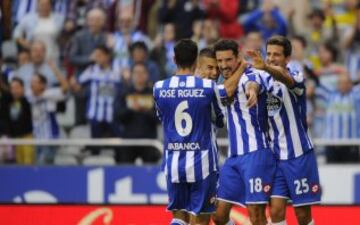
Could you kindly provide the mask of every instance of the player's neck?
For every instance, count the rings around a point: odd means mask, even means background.
[[[194,71],[192,69],[188,68],[179,68],[176,70],[176,74],[174,75],[193,75]]]

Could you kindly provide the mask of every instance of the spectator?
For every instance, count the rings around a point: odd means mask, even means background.
[[[25,97],[25,93],[24,84],[22,80],[18,78],[15,78],[11,81],[10,86],[11,96],[8,109],[9,109],[9,136],[12,138],[19,138],[32,139],[32,116],[31,107],[28,101]],[[16,162],[19,164],[25,164],[29,165],[34,163],[34,150],[33,146],[29,145],[25,145],[21,146],[17,146],[15,149],[16,153]]]
[[[108,11],[111,5],[111,1],[97,0],[69,0],[68,8],[66,16],[66,20],[67,26],[71,27],[74,29],[82,29],[85,25],[89,25],[88,22],[88,18],[89,12],[93,10],[94,9],[100,9],[105,12],[109,12]]]
[[[326,129],[323,130],[326,138],[329,140],[337,140],[353,138],[360,138],[359,128],[360,120],[359,112],[356,111],[356,106],[360,104],[360,86],[353,87],[350,77],[346,74],[341,74],[338,79],[337,90],[330,90],[321,86],[317,90],[317,95],[325,100],[327,104],[326,117]],[[327,162],[331,163],[358,162],[359,160],[359,151],[358,147],[349,146],[327,146],[326,152]]]
[[[326,88],[332,91],[336,90],[339,75],[346,73],[345,67],[336,63],[337,56],[338,52],[331,42],[327,42],[319,46],[319,56],[322,67],[316,71],[320,84]],[[325,117],[327,108],[327,102],[323,98],[315,97],[315,104],[313,126],[313,133],[314,137],[321,138],[324,132],[326,123]]]
[[[12,24],[14,27],[23,19],[25,15],[30,14],[36,13],[37,5],[38,1],[36,0],[12,0],[12,9],[11,7],[12,15]]]
[[[143,42],[136,42],[131,45],[129,49],[130,53],[130,63],[129,61],[130,67],[133,67],[136,63],[141,63],[145,64],[149,73],[149,80],[152,84],[159,80],[160,76],[159,68],[158,68],[157,64],[152,61],[149,57],[149,51],[145,43]]]
[[[118,112],[117,117],[120,123],[122,123],[125,131],[123,137],[135,139],[138,138],[142,138],[157,139],[157,122],[154,107],[154,101],[152,95],[152,89],[149,82],[149,73],[145,64],[141,63],[137,63],[133,65],[132,74],[132,84],[120,97],[118,104]],[[129,147],[121,149],[116,156],[118,162],[124,162],[133,163],[139,156],[144,162],[155,163],[160,159],[160,153],[155,149],[151,147]]]
[[[31,63],[31,59],[30,52],[29,50],[22,50],[17,53],[17,66],[20,67],[21,67],[27,64]]]
[[[106,44],[106,33],[103,31],[106,19],[105,13],[100,9],[91,9],[87,14],[87,27],[81,30],[76,33],[71,41],[71,44],[69,52],[69,61],[75,68],[76,77],[83,72],[87,66],[88,66],[93,62],[90,56],[97,46]],[[84,87],[83,89],[75,94],[75,124],[82,124],[86,123],[86,97],[87,87]]]
[[[175,71],[176,67],[174,60],[175,33],[175,28],[174,24],[170,23],[169,23],[164,26],[164,30],[163,33],[159,34],[156,39],[154,44],[154,48],[151,52],[150,55],[150,59],[157,63],[158,67],[159,67],[160,73],[159,80],[164,79],[173,75]]]
[[[330,28],[324,28],[325,15],[324,11],[320,9],[313,9],[309,16],[310,23],[309,30],[304,34],[307,39],[309,50],[309,56],[312,63],[315,69],[319,69],[321,67],[321,63],[319,57],[319,45],[323,42],[332,42],[335,47],[339,37],[337,27],[335,21]]]
[[[0,71],[0,138],[4,136],[8,136],[9,134],[9,123],[8,125],[9,119],[9,110],[8,110],[10,98],[8,85],[7,83],[7,79],[4,75],[2,71]]]
[[[262,38],[262,34],[258,31],[252,31],[248,33],[247,33],[245,37],[245,41],[242,47],[242,51],[244,56],[248,55],[245,53],[249,50],[251,50],[260,51],[262,56],[265,57],[266,54],[265,49],[264,42]],[[251,58],[247,58],[247,60],[251,60]]]
[[[46,47],[44,43],[40,41],[36,41],[31,44],[30,51],[30,55],[31,59],[30,63],[22,65],[14,72],[14,76],[18,77],[23,80],[25,87],[26,91],[30,89],[30,85],[33,74],[39,73],[46,77],[48,87],[54,86],[58,84],[58,79],[56,78],[55,73],[60,72],[59,68],[56,66],[54,61],[50,60],[47,61],[45,56],[46,54]]]
[[[37,139],[54,139],[59,138],[60,133],[59,126],[57,122],[55,114],[56,112],[56,106],[57,102],[65,99],[65,93],[67,92],[68,86],[67,82],[63,76],[57,71],[54,75],[60,84],[59,88],[55,87],[49,88],[47,86],[47,81],[46,77],[38,73],[33,75],[31,79],[31,92],[27,96],[31,106],[32,110],[33,135]],[[42,146],[38,146],[36,150],[36,160],[37,164],[48,164],[53,162],[56,149],[55,147]],[[53,63],[49,65],[56,71],[56,67]]]
[[[10,127],[9,120],[10,120],[9,109],[10,96],[8,90],[8,88],[3,79],[0,79],[0,141],[2,142],[8,138],[9,136],[10,131]],[[12,146],[0,146],[0,163],[6,161],[4,162],[9,162],[13,161],[13,151],[11,147]]]
[[[146,43],[148,49],[151,45],[151,40],[144,34],[140,31],[136,30],[136,27],[134,17],[131,12],[125,12],[120,15],[118,22],[118,29],[110,39],[108,45],[114,49],[115,54],[114,65],[116,70],[122,71],[130,68],[128,59],[130,58],[129,47],[132,43],[140,41]]]
[[[281,13],[278,7],[274,4],[272,0],[265,0],[263,3],[262,8],[256,10],[252,12],[247,16],[243,22],[243,25],[246,32],[257,31],[261,32],[263,39],[266,40],[274,35],[278,35],[287,36],[287,23],[284,17]]]
[[[77,82],[73,76],[72,83],[72,87],[75,92],[80,90],[84,85],[88,85],[90,88],[90,96],[87,103],[87,118],[90,123],[91,131],[91,137],[95,138],[116,137],[120,137],[120,128],[114,121],[114,100],[120,91],[120,75],[117,71],[112,69],[111,65],[112,59],[111,55],[112,55],[111,49],[104,46],[97,46],[92,55],[95,64],[88,67],[79,77]],[[92,148],[91,150],[92,154],[99,154],[99,148]]]
[[[11,30],[12,26],[11,21],[11,4],[12,4],[11,0],[2,0],[0,3],[0,46],[4,40],[12,39],[11,38]]]
[[[204,4],[209,18],[213,20],[218,20],[220,24],[219,23],[220,33],[220,37],[224,38],[239,39],[243,34],[243,30],[242,26],[238,22],[238,14],[240,7],[240,0],[204,0]]]
[[[210,19],[205,19],[203,23],[202,37],[198,43],[199,49],[204,49],[202,48],[210,47],[214,44],[216,43],[216,42],[219,38],[218,27],[216,21],[214,21]]]
[[[156,0],[148,0],[144,1],[140,0],[134,0],[130,1],[126,0],[115,0],[111,6],[110,11],[109,19],[110,23],[110,30],[114,32],[116,23],[112,22],[117,20],[117,18],[121,17],[121,14],[126,14],[130,12],[131,12],[132,16],[133,14],[135,27],[143,33],[148,33],[147,27],[149,18],[149,13],[151,8],[155,3]]]
[[[360,2],[358,5],[356,21],[355,25],[347,30],[344,35],[342,42],[342,47],[347,50],[346,51],[346,56],[345,60],[347,68],[350,74],[350,76],[353,81],[357,81],[360,80],[360,26]]]
[[[51,0],[38,0],[37,12],[25,15],[20,21],[16,28],[15,28],[13,37],[17,42],[21,48],[30,49],[30,42],[34,40],[41,40],[45,45],[47,50],[46,54],[46,58],[56,61],[59,60],[59,50],[57,40],[59,34],[62,29],[64,18],[61,14],[55,13],[52,12]]]
[[[159,11],[159,21],[163,24],[170,23],[174,23],[176,28],[176,39],[189,38],[192,36],[192,25],[194,21],[205,18],[205,12],[200,6],[200,0],[163,0],[163,3]]]
[[[332,42],[328,41],[320,45],[319,50],[319,57],[321,65],[320,69],[316,70],[317,73],[319,77],[321,85],[322,85],[329,89],[329,90],[333,90],[336,89],[337,85],[337,79],[339,75],[344,73],[346,72],[346,68],[342,65],[336,62],[339,54],[338,50]]]
[[[293,68],[293,71],[299,71],[303,73],[305,72],[305,67],[312,68],[312,64],[311,63],[307,58],[307,43],[305,37],[298,35],[299,36],[294,36],[291,38],[291,42],[293,49],[290,62],[289,61],[288,67]]]
[[[69,55],[69,59],[71,64],[76,67],[76,74],[80,74],[88,65],[92,63],[90,56],[96,47],[97,46],[106,44],[106,33],[103,31],[106,19],[105,13],[100,9],[95,8],[89,11],[86,18],[87,22],[87,27],[77,32],[74,36],[72,40]]]

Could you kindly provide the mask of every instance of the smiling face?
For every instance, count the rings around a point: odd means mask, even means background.
[[[219,75],[216,59],[204,56],[199,58],[199,67],[198,67],[201,77],[213,80],[217,80]]]
[[[266,51],[267,56],[266,59],[266,63],[270,65],[276,66],[280,66],[286,68],[286,66],[288,63],[290,59],[290,57],[285,56],[284,51],[284,47],[280,45],[268,45]]]
[[[226,79],[228,79],[233,73],[236,69],[238,65],[238,56],[236,56],[232,50],[219,50],[221,51],[216,51],[216,58],[217,64],[221,73],[224,77]]]

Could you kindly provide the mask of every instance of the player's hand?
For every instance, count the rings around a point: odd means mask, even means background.
[[[257,93],[256,89],[250,88],[246,90],[246,95],[248,100],[246,106],[250,108],[256,105],[257,103]]]
[[[252,59],[253,61],[253,67],[260,70],[264,70],[266,66],[265,62],[262,57],[260,53],[260,51],[248,50],[247,53]]]

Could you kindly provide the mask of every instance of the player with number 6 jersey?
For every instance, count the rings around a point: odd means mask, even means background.
[[[216,186],[218,178],[218,172],[216,137],[212,129],[212,114],[217,111],[214,123],[219,127],[224,126],[224,118],[220,110],[218,93],[216,84],[212,81],[207,79],[203,79],[193,76],[193,72],[195,68],[197,53],[197,47],[195,43],[189,40],[180,40],[175,47],[175,61],[178,67],[175,75],[168,79],[155,83],[154,88],[154,97],[157,109],[158,116],[162,123],[164,132],[164,154],[163,169],[166,175],[168,188],[169,200],[168,210],[172,210],[174,219],[171,224],[209,224],[210,214],[216,209],[214,204],[216,192]],[[188,219],[190,215],[190,222]]]

